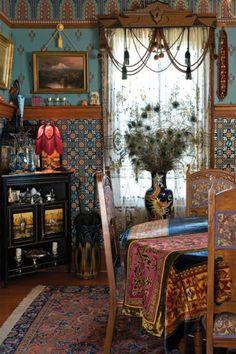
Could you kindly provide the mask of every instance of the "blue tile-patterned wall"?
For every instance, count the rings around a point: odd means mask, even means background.
[[[95,177],[94,175],[96,170],[101,170],[102,164],[102,151],[101,147],[102,143],[102,128],[100,119],[88,120],[79,119],[75,120],[58,120],[56,123],[60,130],[62,135],[64,151],[62,162],[63,166],[66,168],[75,170],[72,186],[72,216],[74,216],[79,208],[80,207],[84,210],[90,210],[94,208],[94,201]]]
[[[236,172],[236,141],[236,118],[216,118],[215,121],[215,138],[214,136],[215,143],[214,147],[215,161],[215,167],[222,169],[226,169],[230,171]]]

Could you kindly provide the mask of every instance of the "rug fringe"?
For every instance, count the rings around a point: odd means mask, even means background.
[[[35,298],[39,295],[46,286],[41,285],[37,285],[39,286],[34,287],[30,292],[20,303],[15,309],[4,323],[0,329],[0,346],[16,323],[20,318],[25,311],[30,305]]]

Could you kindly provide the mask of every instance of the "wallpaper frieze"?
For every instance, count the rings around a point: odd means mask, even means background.
[[[97,15],[106,14],[117,14],[127,10],[142,8],[146,5],[155,1],[147,0],[79,0],[0,0],[1,10],[11,19],[15,21],[47,21],[60,19],[66,21],[96,21]],[[189,9],[194,12],[212,12],[217,13],[217,18],[225,20],[236,20],[236,5],[234,0],[199,0],[195,1],[191,0],[167,0],[166,3],[175,8],[182,9]]]

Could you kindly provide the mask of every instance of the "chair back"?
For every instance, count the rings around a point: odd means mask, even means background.
[[[188,167],[186,177],[186,216],[207,216],[208,212],[208,192],[210,188],[211,184],[211,177],[215,177],[216,183],[215,187],[217,193],[221,191],[226,190],[232,188],[236,185],[236,175],[231,172],[218,169],[203,169],[199,171],[191,173],[190,168],[190,164]]]
[[[209,191],[208,229],[209,236],[208,239],[208,269],[207,292],[207,354],[213,354],[213,347],[236,348],[236,260],[236,187],[231,189],[217,193],[216,180],[214,180],[212,186]],[[219,260],[223,260],[225,264],[229,266],[227,274],[224,274],[224,290],[228,291],[226,298],[221,298],[222,284],[221,288],[217,287],[217,282],[215,269]]]
[[[105,257],[109,288],[109,314],[104,347],[104,353],[110,353],[112,339],[116,316],[117,308],[118,304],[117,297],[118,290],[116,286],[116,269],[120,263],[119,243],[118,236],[116,230],[115,215],[115,211],[113,197],[113,192],[111,182],[110,174],[107,169],[105,173],[99,172],[96,173],[97,190],[99,202],[104,246]]]

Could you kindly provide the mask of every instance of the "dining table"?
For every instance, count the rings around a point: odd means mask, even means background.
[[[124,304],[122,310],[124,314],[141,317],[143,329],[156,336],[163,336],[167,353],[177,346],[188,327],[205,317],[207,308],[207,249],[208,243],[207,218],[196,218],[192,217],[169,220],[157,220],[134,226],[125,236],[126,248],[126,274]],[[218,277],[216,293],[218,303],[225,301],[231,296],[231,279],[228,265],[221,259],[215,264]]]

